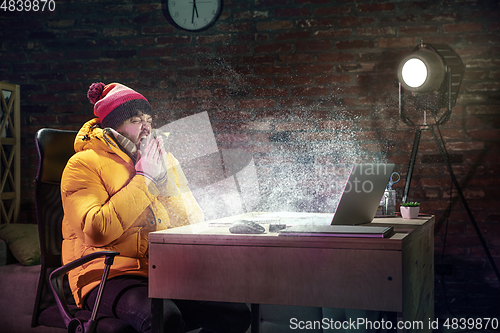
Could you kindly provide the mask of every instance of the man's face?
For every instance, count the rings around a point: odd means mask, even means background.
[[[142,139],[150,134],[151,132],[152,117],[149,115],[140,112],[137,116],[134,116],[128,119],[124,122],[117,128],[117,132],[121,134],[133,142],[139,149],[139,145]]]

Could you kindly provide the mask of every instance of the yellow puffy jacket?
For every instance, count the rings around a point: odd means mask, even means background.
[[[107,250],[119,251],[120,255],[116,257],[110,272],[109,278],[120,275],[148,276],[148,232],[199,222],[203,220],[203,214],[187,185],[187,181],[177,160],[169,153],[167,157],[168,169],[167,185],[160,190],[153,185],[146,186],[144,177],[136,174],[133,160],[111,140],[106,140],[98,119],[93,119],[82,127],[76,137],[74,146],[76,153],[68,162],[63,173],[61,183],[61,191],[64,214],[62,225],[63,238],[62,260],[65,264],[92,252]],[[104,259],[98,259],[71,271],[68,275],[71,289],[77,305],[82,306],[85,295],[99,284],[104,266]]]

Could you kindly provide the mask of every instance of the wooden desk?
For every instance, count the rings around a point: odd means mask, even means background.
[[[293,237],[268,232],[258,235],[237,235],[229,233],[227,226],[215,227],[206,222],[200,224],[150,233],[149,238],[149,296],[154,299],[184,299],[307,306],[360,309],[396,312],[400,321],[423,321],[425,329],[434,315],[434,238],[433,234],[434,216],[410,220],[395,218],[376,219],[369,225],[393,225],[396,233],[388,238]],[[259,213],[250,213],[236,218],[255,217]]]

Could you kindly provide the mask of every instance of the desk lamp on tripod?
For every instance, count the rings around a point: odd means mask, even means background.
[[[451,167],[450,159],[439,127],[451,117],[452,108],[455,104],[464,72],[464,66],[459,56],[448,45],[428,44],[421,42],[410,55],[403,59],[398,68],[399,94],[399,115],[402,121],[407,125],[415,128],[415,135],[402,200],[402,204],[407,201],[411,180],[421,136],[423,130],[429,130],[432,134],[433,138],[447,168],[456,189],[497,277],[500,279],[499,272],[478,227],[464,195]],[[410,93],[412,108],[418,115],[423,114],[423,121],[416,121],[405,109],[405,92]]]

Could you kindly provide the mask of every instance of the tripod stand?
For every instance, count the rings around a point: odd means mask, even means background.
[[[442,117],[433,124],[427,124],[425,114],[424,115],[424,125],[416,125],[404,114],[404,107],[403,90],[400,82],[399,85],[399,111],[401,119],[408,125],[416,127],[415,135],[407,174],[402,200],[403,204],[407,200],[412,176],[421,136],[423,130],[427,130],[431,131],[433,138],[445,164],[460,198],[477,235],[485,251],[489,261],[498,279],[500,280],[500,275],[497,267],[490,252],[472,213],[451,166],[449,155],[446,149],[444,140],[438,127],[449,119],[451,112],[451,101],[448,105],[448,109]],[[436,128],[440,135],[436,135]]]

